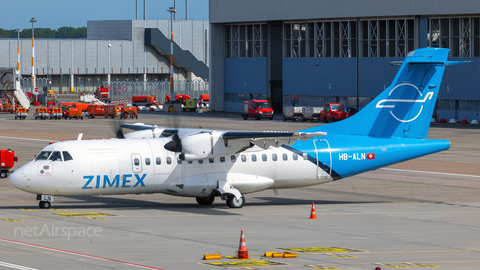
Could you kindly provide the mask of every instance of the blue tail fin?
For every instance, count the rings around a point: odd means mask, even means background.
[[[449,49],[437,48],[424,48],[410,52],[403,62],[391,85],[359,112],[353,116],[340,122],[308,129],[308,131],[324,131],[329,134],[340,134],[361,135],[375,137],[399,137],[426,138],[446,64],[453,64],[457,62],[447,62]]]

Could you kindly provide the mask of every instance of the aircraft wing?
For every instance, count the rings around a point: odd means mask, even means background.
[[[325,136],[328,134],[324,132],[314,132],[310,133],[302,132],[268,132],[270,131],[262,132],[254,132],[250,131],[246,132],[236,131],[227,131],[222,134],[221,137],[227,145],[230,140],[242,141],[248,144],[252,143],[263,149],[267,149],[272,146],[277,147],[281,146],[282,144],[289,145],[293,144],[295,141],[300,140],[304,141],[314,137]]]

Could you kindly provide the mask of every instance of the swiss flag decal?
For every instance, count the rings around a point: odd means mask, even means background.
[[[375,159],[375,153],[367,153],[367,159]]]

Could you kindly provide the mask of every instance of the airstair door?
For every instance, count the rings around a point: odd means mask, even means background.
[[[313,140],[313,142],[315,147],[317,167],[316,170],[316,175],[317,179],[327,179],[332,178],[332,155],[330,146],[328,140],[325,139]]]

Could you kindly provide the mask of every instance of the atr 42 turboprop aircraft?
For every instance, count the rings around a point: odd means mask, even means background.
[[[400,68],[391,85],[357,114],[342,121],[294,132],[251,132],[161,128],[152,126],[125,123],[123,127],[138,130],[125,135],[126,139],[83,140],[67,141],[47,145],[32,161],[18,169],[8,177],[11,184],[20,189],[37,195],[41,208],[49,208],[55,196],[107,195],[124,194],[163,193],[178,196],[196,197],[197,202],[202,205],[211,205],[216,197],[220,197],[231,208],[243,207],[245,200],[244,194],[270,189],[297,188],[325,183],[440,151],[448,149],[451,143],[445,140],[426,139],[445,66],[460,63],[447,61],[448,49],[426,48],[410,52],[402,63]]]

